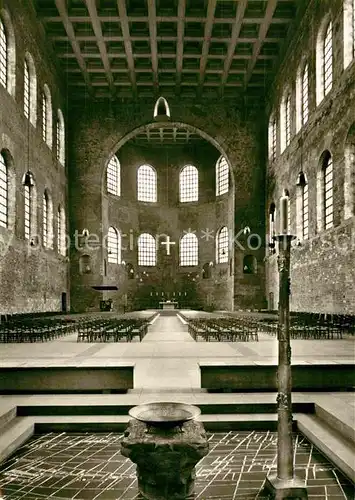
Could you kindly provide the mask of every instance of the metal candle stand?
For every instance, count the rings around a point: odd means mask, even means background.
[[[279,277],[279,311],[278,334],[278,370],[277,374],[278,388],[277,402],[278,422],[277,465],[277,473],[266,477],[265,492],[277,500],[286,499],[297,499],[302,500],[308,498],[305,482],[295,476],[293,462],[292,413],[292,404],[291,395],[292,387],[290,333],[289,329],[290,319],[289,303],[290,287],[290,259],[291,241],[296,237],[288,234],[282,234],[274,237],[279,247],[278,265]]]

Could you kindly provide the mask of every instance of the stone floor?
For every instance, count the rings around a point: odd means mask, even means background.
[[[52,434],[36,435],[13,455],[0,469],[0,492],[2,500],[74,499],[79,500],[129,500],[138,499],[137,487],[134,464],[120,454],[120,441],[123,435],[114,433],[102,434]],[[276,469],[276,432],[236,432],[232,432],[208,434],[210,453],[198,464],[194,499],[199,500],[249,500],[263,497],[261,490],[266,474]],[[310,500],[354,499],[354,489],[340,473],[303,437],[297,434],[295,438],[295,470],[297,475],[306,480]]]

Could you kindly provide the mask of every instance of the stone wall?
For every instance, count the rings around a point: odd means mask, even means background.
[[[206,193],[213,193],[212,198],[201,200],[201,204],[192,213],[189,208],[178,209],[174,206],[157,208],[153,215],[147,207],[142,214],[134,210],[136,194],[131,180],[127,188],[127,197],[131,193],[132,208],[129,212],[133,217],[135,227],[139,227],[139,220],[141,216],[146,221],[154,221],[155,229],[173,227],[180,230],[193,220],[200,229],[204,225],[215,228],[223,218],[223,214],[228,213],[228,224],[236,233],[247,224],[259,234],[264,234],[264,189],[263,146],[260,142],[259,122],[252,118],[246,120],[243,110],[223,107],[223,105],[183,106],[169,102],[173,124],[177,126],[187,126],[213,145],[219,151],[214,153],[213,164],[220,154],[224,154],[228,160],[231,168],[232,190],[233,195],[227,202],[214,200],[214,186],[207,189]],[[158,127],[165,123],[154,123],[152,117],[154,107],[123,104],[89,104],[78,108],[75,121],[71,122],[71,138],[72,168],[70,172],[70,189],[71,233],[80,232],[85,228],[102,238],[109,222],[106,214],[110,214],[110,204],[104,191],[105,167],[110,156],[118,151],[145,126]],[[211,280],[201,280],[201,271],[191,270],[191,280],[200,280],[198,296],[204,304],[223,309],[250,307],[252,303],[264,305],[263,267],[259,265],[259,273],[252,284],[243,278],[238,286],[234,279],[234,258],[228,264],[214,267]],[[71,287],[72,305],[75,310],[97,310],[101,295],[91,290],[92,285],[105,282],[102,271],[104,255],[99,248],[90,255],[91,275],[78,275],[80,252],[72,251]],[[200,255],[201,263],[212,261],[214,241],[209,247],[204,245]],[[118,205],[112,217],[120,228],[127,218],[127,210],[120,211]],[[127,292],[129,297],[134,297],[140,284],[136,281]],[[200,150],[192,158],[201,161]],[[233,233],[231,233],[231,256],[233,256]],[[159,162],[164,164],[166,157],[163,153]],[[169,191],[164,186],[162,193],[165,197]],[[174,240],[179,232],[173,232]],[[259,250],[256,255],[262,261]],[[113,280],[120,280],[116,275]]]
[[[303,24],[289,47],[270,96],[269,113],[276,111],[278,115],[283,91],[288,84],[292,90],[292,141],[282,154],[278,153],[276,161],[268,163],[267,183],[268,195],[267,207],[274,201],[278,209],[278,201],[284,189],[289,189],[291,208],[291,230],[293,234],[299,233],[296,217],[296,207],[297,181],[300,171],[306,172],[309,188],[309,239],[304,241],[300,238],[294,242],[291,258],[291,310],[335,313],[355,313],[355,279],[354,260],[355,256],[354,183],[354,157],[346,159],[347,146],[355,147],[354,134],[348,134],[354,124],[355,94],[355,65],[354,60],[344,71],[343,58],[343,0],[311,0]],[[331,15],[333,22],[333,35],[334,77],[333,88],[320,104],[316,107],[316,42],[318,30],[326,15]],[[316,223],[320,197],[319,176],[322,154],[327,150],[332,154],[334,173],[334,228],[325,231]],[[295,84],[297,69],[302,57],[309,56],[310,74],[310,114],[308,123],[295,134]],[[277,307],[278,288],[277,255],[269,252],[266,269],[267,283],[267,293],[270,307],[270,293],[274,296],[274,308]]]
[[[60,108],[65,116],[65,104],[58,71],[51,62],[53,57],[49,50],[34,14],[27,2],[20,0],[0,1],[1,16],[8,14],[12,22],[15,38],[15,67],[10,75],[15,85],[12,95],[0,84],[0,149],[5,155],[9,164],[9,173],[11,178],[10,197],[9,228],[0,227],[0,313],[11,313],[49,311],[61,311],[62,293],[68,293],[68,260],[58,254],[56,244],[57,225],[56,214],[58,203],[67,206],[67,190],[66,169],[57,161],[55,150],[57,109]],[[37,203],[36,207],[38,242],[31,246],[24,236],[24,188],[22,181],[26,170],[32,171],[35,180],[37,195]],[[37,76],[37,123],[35,128],[25,117],[23,111],[24,59],[26,51],[30,52],[35,64]],[[41,92],[45,83],[50,87],[53,110],[53,148],[49,148],[42,139],[41,116]],[[42,244],[42,198],[45,188],[49,193],[53,204],[54,224],[54,249],[43,249]]]

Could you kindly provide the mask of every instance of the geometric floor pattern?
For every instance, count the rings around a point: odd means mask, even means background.
[[[121,433],[86,433],[78,434],[64,432],[35,435],[0,467],[0,500],[47,500],[128,500],[139,499],[135,474],[135,467],[130,460],[120,454]],[[260,494],[266,474],[276,470],[276,455],[277,433],[261,431],[232,431],[226,432],[208,433],[210,449],[209,454],[203,458],[196,468],[197,473],[194,499],[199,500],[248,500],[265,498]],[[354,486],[350,483],[300,434],[295,434],[294,459],[295,470],[298,477],[306,478],[309,500],[331,500],[341,499],[354,500],[355,496]]]

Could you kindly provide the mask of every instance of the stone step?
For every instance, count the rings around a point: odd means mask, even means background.
[[[329,426],[341,434],[345,439],[351,441],[355,446],[355,409],[353,408],[349,411],[348,405],[344,406],[344,404],[335,405],[333,400],[330,402],[325,400],[324,402],[317,402],[315,405],[315,414]]]
[[[298,416],[297,421],[298,428],[328,459],[331,462],[346,476],[353,482],[355,482],[355,447],[353,443],[348,441],[338,432],[330,426],[323,420],[314,415],[307,415],[303,414]]]
[[[12,420],[16,417],[16,413],[17,409],[14,405],[5,403],[1,405],[0,412],[0,429],[4,427],[6,425]]]
[[[33,435],[35,426],[34,423],[34,419],[28,418],[16,417],[5,425],[2,429],[0,437],[0,462],[1,462],[8,458],[11,454],[15,452],[17,448],[21,446],[25,442]]]

